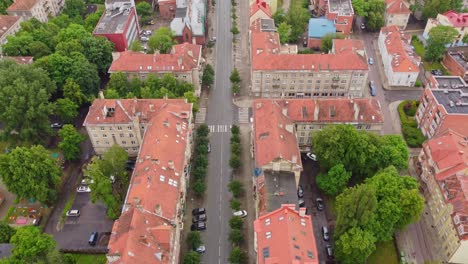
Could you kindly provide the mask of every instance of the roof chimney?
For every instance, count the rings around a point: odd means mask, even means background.
[[[299,216],[303,217],[307,214],[306,213],[307,208],[303,207],[302,206],[299,210]]]

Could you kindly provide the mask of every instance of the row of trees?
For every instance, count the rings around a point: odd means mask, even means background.
[[[310,16],[308,9],[309,1],[292,1],[291,5],[287,13],[283,9],[279,8],[273,16],[273,18],[277,27],[280,38],[280,41],[282,44],[290,42],[294,42],[298,41],[306,28],[307,27]]]
[[[193,169],[192,174],[193,178],[192,182],[193,182],[192,188],[196,196],[201,197],[203,196],[206,189],[205,179],[206,177],[208,165],[208,151],[209,139],[208,137],[209,133],[209,129],[206,124],[202,124],[196,129],[195,138],[195,147],[194,154]]]
[[[238,68],[234,68],[231,73],[230,78],[231,85],[233,94],[235,95],[239,93],[240,93],[241,85],[241,81],[242,81],[239,73],[237,69]]]
[[[174,37],[174,33],[167,27],[159,27],[149,39],[148,42],[148,50],[144,51],[147,53],[152,54],[157,51],[163,54],[167,54],[171,52],[173,45],[177,43]],[[137,39],[132,42],[129,48],[131,51],[139,52],[143,51],[143,47],[141,42]],[[145,1],[141,3],[146,3]]]
[[[213,68],[210,64],[207,64],[204,69],[203,71],[202,80],[202,85],[209,88],[214,82],[214,78],[215,72]]]
[[[237,4],[235,0],[231,0],[231,6],[232,4],[231,11],[231,16],[232,20],[231,33],[233,33],[234,37],[233,39],[235,40],[235,36],[240,33],[239,29],[238,28],[237,22],[236,7]]]

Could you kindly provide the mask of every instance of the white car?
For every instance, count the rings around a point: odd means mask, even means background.
[[[78,210],[69,210],[66,214],[66,216],[70,216],[79,217],[80,215],[80,211]]]
[[[143,36],[139,39],[143,42],[146,42],[150,39],[147,37]]]
[[[81,184],[84,185],[89,185],[94,183],[94,181],[92,179],[88,178],[84,178],[83,180],[82,178]]]
[[[86,186],[80,186],[77,188],[77,192],[80,193],[87,193],[91,192],[91,191],[90,187]]]
[[[310,152],[309,151],[306,155],[308,158],[314,161],[318,160],[317,159],[316,155]]]
[[[247,216],[247,212],[245,210],[241,210],[241,211],[234,212],[233,215],[236,216],[237,216],[242,218]]]
[[[206,249],[205,245],[200,245],[195,251],[200,254],[205,253]]]

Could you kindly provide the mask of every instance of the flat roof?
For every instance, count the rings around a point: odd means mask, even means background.
[[[336,33],[336,28],[333,21],[329,20],[324,17],[319,17],[321,18],[311,18],[309,19],[308,30],[308,37],[311,38],[321,38],[328,34],[332,33]]]
[[[460,89],[437,89],[431,90],[438,103],[444,106],[445,110],[450,114],[468,114],[468,90],[466,87],[464,90]]]
[[[434,76],[434,77],[438,84],[438,88],[441,89],[467,89],[467,85],[461,77],[457,76]]]
[[[123,33],[126,24],[130,17],[131,11],[134,7],[120,11],[120,9],[112,10],[108,10],[102,15],[100,20],[94,30],[93,34],[108,34]]]
[[[353,15],[354,13],[351,2],[351,0],[329,0],[328,2],[329,7],[329,11],[333,13],[337,13],[340,15]]]
[[[294,173],[290,172],[282,172],[264,171],[266,191],[266,208],[267,212],[271,212],[281,207],[282,204],[296,204],[296,209],[298,209],[298,200],[295,179]]]
[[[261,31],[264,32],[272,32],[276,31],[276,27],[273,19],[261,19]]]
[[[464,67],[465,71],[468,71],[468,63],[466,58],[462,52],[449,52],[448,54],[460,65],[463,67]]]

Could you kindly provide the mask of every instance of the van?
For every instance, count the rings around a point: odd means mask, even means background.
[[[329,240],[329,232],[327,227],[325,226],[323,226],[322,229],[322,235],[324,240],[327,241]]]
[[[94,246],[97,244],[98,238],[98,232],[92,232],[89,238],[89,242],[88,240],[89,245]]]

